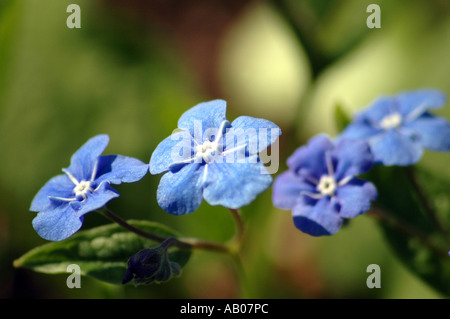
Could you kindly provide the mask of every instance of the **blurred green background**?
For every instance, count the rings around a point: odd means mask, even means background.
[[[228,100],[228,120],[243,115],[268,118],[283,129],[280,145],[280,172],[286,169],[285,160],[295,149],[317,133],[338,134],[333,113],[337,104],[350,113],[365,106],[379,95],[427,87],[438,88],[450,94],[450,3],[445,0],[424,1],[278,0],[271,1],[217,0],[206,1],[150,0],[69,1],[65,0],[0,0],[0,298],[233,298],[241,296],[227,257],[207,252],[195,253],[179,277],[165,284],[142,287],[114,286],[83,277],[81,289],[67,289],[65,275],[49,275],[13,268],[12,262],[27,251],[46,242],[38,236],[30,224],[34,216],[28,209],[34,195],[47,180],[69,165],[70,157],[88,138],[101,133],[109,134],[111,140],[106,152],[132,156],[148,162],[152,152],[161,140],[170,135],[182,113],[199,102],[220,98]],[[295,229],[289,212],[276,209],[271,205],[271,189],[242,211],[248,228],[242,259],[247,271],[246,296],[253,298],[439,298],[443,297],[407,270],[388,246],[377,224],[368,216],[359,216],[333,237],[313,238]],[[173,216],[162,211],[156,203],[156,190],[160,177],[148,175],[138,183],[117,186],[122,197],[111,202],[110,207],[124,218],[145,219],[162,222],[188,236],[224,242],[234,235],[234,224],[226,209],[202,204],[199,210],[188,216]],[[450,180],[450,155],[427,152],[419,165]],[[66,28],[67,6],[73,2],[81,7],[81,29]],[[372,2],[381,6],[381,29],[368,29],[366,7]],[[367,289],[368,264],[381,265],[381,289]],[[91,214],[86,217],[83,229],[107,223],[101,215]],[[450,118],[449,105],[436,113]],[[449,205],[449,196],[440,199],[443,205]]]

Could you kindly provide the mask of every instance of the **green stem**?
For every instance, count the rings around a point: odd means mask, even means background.
[[[229,209],[236,225],[236,232],[235,236],[232,241],[232,242],[237,248],[237,250],[240,250],[240,248],[243,242],[245,235],[245,225],[243,221],[242,217],[238,209]]]
[[[175,240],[177,241],[172,244],[182,249],[203,250],[213,251],[220,253],[233,254],[234,251],[238,252],[244,238],[245,230],[243,221],[238,210],[230,209],[233,217],[236,223],[236,235],[229,245],[225,245],[220,243],[203,240],[195,238],[180,238]],[[102,208],[99,212],[109,219],[126,229],[140,236],[160,243],[164,242],[167,238],[145,231],[130,224],[120,217],[107,207]],[[237,249],[232,249],[232,247],[237,247]]]
[[[447,231],[442,227],[436,214],[435,208],[432,204],[428,199],[417,180],[414,168],[409,166],[405,168],[406,175],[417,197],[430,219],[436,229],[443,235],[445,240],[449,241],[449,235]]]
[[[199,249],[217,252],[220,253],[230,253],[230,249],[226,246],[222,244],[218,243],[195,239],[180,238],[174,241],[173,245],[181,249],[190,249],[192,250]],[[124,228],[140,236],[160,243],[164,242],[167,238],[148,232],[131,225],[124,220],[106,207],[98,212],[102,214],[106,217],[119,225]]]
[[[432,241],[425,235],[409,225],[401,221],[389,214],[382,210],[378,208],[371,208],[368,214],[386,224],[396,229],[396,230],[410,238],[418,239],[422,244],[428,248],[435,254],[442,257],[447,256],[447,250],[437,245]]]

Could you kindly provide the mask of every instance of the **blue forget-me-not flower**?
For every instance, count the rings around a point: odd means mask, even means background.
[[[33,226],[40,236],[48,240],[59,241],[69,237],[81,228],[85,214],[103,207],[110,200],[119,196],[118,192],[112,188],[109,184],[119,184],[123,182],[129,183],[139,181],[148,171],[148,165],[136,159],[119,155],[111,155],[101,156],[109,141],[109,137],[105,135],[99,135],[90,139],[77,151],[72,155],[70,166],[64,169],[62,174],[52,178],[41,188],[33,200],[30,209],[39,213],[33,220]]]
[[[377,164],[407,166],[415,163],[420,160],[424,148],[436,151],[450,151],[450,124],[443,118],[434,116],[427,111],[442,107],[445,103],[446,97],[442,92],[435,90],[417,90],[419,91],[404,92],[392,97],[388,96],[382,97],[376,100],[366,109],[356,115],[353,121],[342,133],[338,138],[362,139],[367,140],[370,145]]]
[[[373,156],[367,143],[362,141],[343,140],[335,145],[326,135],[321,134],[311,139],[308,144],[297,149],[287,162],[290,169],[277,177],[273,186],[273,202],[276,207],[291,210],[295,226],[302,231],[314,236],[331,235],[337,232],[346,218],[353,218],[369,210],[372,200],[376,200],[377,194],[375,186],[371,183],[360,179],[354,176],[367,172],[371,168],[373,161]]]
[[[254,200],[256,196],[268,188],[272,182],[272,178],[257,154],[265,149],[275,141],[281,133],[279,127],[267,120],[244,116],[236,118],[231,124],[226,118],[226,103],[223,99],[200,103],[187,111],[178,120],[178,130],[161,142],[152,154],[150,162],[150,173],[155,174],[166,172],[161,179],[157,192],[157,200],[161,208],[170,213],[177,215],[187,214],[196,210],[204,199],[211,205],[221,205],[225,207],[235,209],[247,205]]]

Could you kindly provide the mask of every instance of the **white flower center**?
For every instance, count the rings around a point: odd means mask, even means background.
[[[84,195],[89,191],[93,192],[94,191],[91,187],[91,182],[89,181],[81,181],[75,186],[73,190],[76,196],[82,196],[83,198],[87,197]]]
[[[402,116],[398,113],[393,113],[384,117],[380,122],[380,126],[384,129],[386,130],[392,128],[397,128],[402,122]]]
[[[316,189],[318,191],[323,195],[333,196],[338,185],[337,184],[333,176],[325,175],[321,176],[321,177]]]
[[[219,154],[219,145],[216,141],[210,142],[212,141],[206,141],[201,145],[197,146],[196,151],[195,157],[200,160],[202,159],[207,163],[209,163],[213,158],[215,156]]]
[[[216,136],[215,136],[213,141],[207,140],[201,145],[197,145],[196,149],[195,158],[196,161],[200,161],[204,160],[206,163],[210,163],[214,158],[222,153],[222,149],[223,145],[219,143],[223,136],[226,126],[229,122],[225,120],[221,124]]]

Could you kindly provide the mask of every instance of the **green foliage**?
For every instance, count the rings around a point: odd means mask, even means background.
[[[159,243],[138,236],[115,224],[102,226],[80,232],[68,239],[60,242],[52,242],[36,248],[14,261],[14,267],[26,267],[42,273],[53,274],[66,273],[68,264],[78,264],[83,275],[89,276],[109,283],[120,284],[125,276],[128,259],[140,250],[157,246]],[[166,227],[156,223],[145,221],[129,221],[129,224],[159,236],[168,237],[179,236],[175,232]],[[188,261],[191,254],[190,250],[182,250],[173,247],[168,254],[171,261],[175,262],[182,268]]]
[[[449,182],[422,170],[416,173],[410,168],[388,167],[375,167],[370,174],[370,178],[377,186],[379,193],[378,202],[380,211],[381,226],[391,247],[400,260],[413,272],[443,294],[450,296],[450,259],[447,254],[449,243],[450,214],[449,205],[444,203],[439,204],[425,203],[425,199],[438,198],[445,195],[450,187]],[[413,185],[424,186],[418,189]]]
[[[344,109],[341,104],[337,103],[335,108],[334,111],[335,124],[338,131],[342,131],[351,121],[351,117]]]

